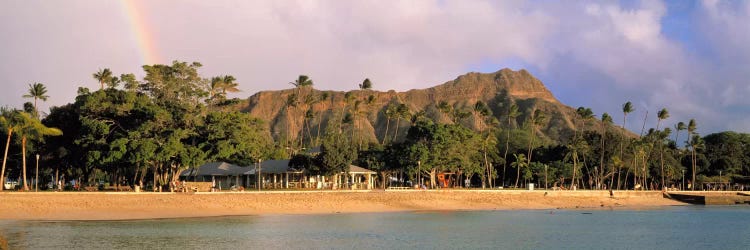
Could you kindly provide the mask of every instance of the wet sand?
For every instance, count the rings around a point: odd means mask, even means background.
[[[439,190],[421,191],[417,190],[389,191],[371,191],[285,191],[206,193],[160,193],[46,192],[34,193],[0,192],[0,220],[120,220],[242,215],[311,214],[382,212],[444,210],[506,210],[529,209],[579,209],[583,208],[614,209],[621,208],[644,209],[685,204],[662,197],[662,193],[657,191],[652,192],[616,191],[611,198],[608,191],[533,191],[493,190]]]

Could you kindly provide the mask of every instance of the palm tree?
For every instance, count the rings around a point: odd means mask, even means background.
[[[287,146],[291,148],[293,148],[291,134],[293,128],[292,127],[292,121],[291,110],[297,106],[298,100],[298,96],[294,93],[290,93],[287,97],[285,104],[286,110],[285,108],[286,115],[287,125],[286,123],[287,133]]]
[[[478,128],[481,133],[484,133],[484,127],[483,122],[490,114],[490,110],[483,101],[477,101],[473,107],[472,112],[474,116],[474,119],[478,121]],[[491,168],[487,158],[487,149],[486,147],[490,138],[490,134],[488,130],[488,133],[484,142],[482,145],[483,149],[482,148],[484,158],[485,174],[488,178],[482,178],[482,187],[484,188],[486,185],[486,181],[491,179]]]
[[[316,133],[317,133],[315,141],[315,145],[318,146],[321,144],[319,142],[320,134],[322,119],[322,108],[320,112],[319,110],[318,120],[318,124]],[[321,103],[325,101],[329,98],[329,93],[327,92],[322,92],[319,96],[318,101],[316,102]]]
[[[518,188],[518,181],[519,183],[521,169],[528,166],[529,164],[524,154],[516,155],[518,154],[513,154],[516,160],[515,162],[511,163],[511,167],[513,167],[517,169],[517,176],[516,181],[514,186]]]
[[[372,83],[369,78],[366,78],[363,82],[363,83],[359,85],[359,88],[362,90],[368,90],[372,89]]]
[[[395,132],[393,137],[393,141],[395,142],[397,138],[398,134],[398,131],[400,123],[400,119],[402,118],[406,118],[409,116],[410,112],[409,108],[405,104],[401,103],[397,106],[396,111],[396,120],[397,118]]]
[[[531,137],[529,141],[528,154],[528,164],[526,165],[530,165],[533,153],[533,147],[532,147],[534,139],[534,134],[538,126],[542,125],[546,118],[545,113],[538,109],[536,109],[529,118],[529,128],[530,126],[529,136]]]
[[[569,151],[565,157],[573,161],[573,165],[570,189],[573,189],[574,185],[577,180],[578,166],[579,159],[579,155],[585,155],[589,147],[585,140],[579,138],[571,141],[567,146]]]
[[[700,137],[696,135],[695,134],[695,130],[697,129],[697,125],[695,123],[695,119],[691,119],[688,123],[688,144],[690,144],[690,155],[692,156],[693,174],[693,185],[691,186],[691,190],[695,191],[695,177],[696,165],[697,165],[695,161],[695,148],[696,144],[700,141]]]
[[[445,101],[440,101],[437,106],[438,110],[445,114],[445,115],[449,116],[450,120],[455,122],[453,107]]]
[[[675,138],[675,142],[676,144],[679,143],[678,140],[680,131],[682,130],[686,130],[687,128],[686,124],[683,122],[678,122],[675,126],[676,133]]]
[[[581,124],[581,128],[582,130],[586,122],[594,117],[593,111],[590,108],[580,107],[576,109],[576,113],[580,119]],[[576,134],[578,130],[578,128],[576,128]]]
[[[389,104],[384,111],[384,115],[385,115],[387,121],[386,125],[386,129],[384,134],[383,139],[381,144],[384,145],[388,137],[388,135],[390,120],[396,116],[397,110],[397,105],[391,104]]]
[[[626,119],[628,114],[634,112],[635,110],[632,105],[633,104],[629,101],[622,105],[623,119],[622,129],[621,132],[622,138],[625,138],[625,133]],[[623,160],[624,158],[624,142],[623,144],[624,139],[620,141],[620,159]],[[620,189],[621,177],[619,169],[618,170],[618,185],[617,189],[619,190]]]
[[[298,108],[303,108],[301,107],[297,107],[302,105],[297,105],[301,100],[305,100],[305,97],[302,95],[301,90],[306,87],[310,87],[314,84],[312,80],[309,76],[305,75],[299,75],[297,79],[293,82],[288,83],[291,84],[296,88],[297,92],[296,97],[297,97],[295,101],[298,102],[292,107]],[[300,131],[300,133],[305,133],[302,131]],[[304,119],[304,116],[300,118]]]
[[[93,78],[94,78],[99,81],[100,85],[100,89],[104,89],[104,87],[105,83],[109,82],[113,75],[113,74],[110,69],[106,68],[102,69],[99,69],[101,70],[93,74]]]
[[[57,136],[62,135],[62,131],[56,128],[47,127],[41,123],[38,119],[32,118],[29,114],[24,112],[18,113],[19,122],[17,134],[21,135],[22,141],[23,183],[23,190],[28,192],[28,188],[26,174],[26,144],[29,139],[34,140],[41,140],[45,136]]]
[[[607,112],[603,113],[601,119],[602,123],[601,142],[600,166],[600,175],[604,176],[603,175],[604,171],[604,162],[605,148],[606,132],[608,128],[608,126],[612,124],[613,123],[613,119],[612,118]],[[614,166],[611,171],[610,189],[611,190],[613,180],[614,172]]]
[[[657,112],[657,123],[656,130],[659,130],[661,121],[666,119],[670,117],[670,116],[666,108],[663,108],[663,109]]]
[[[511,131],[512,121],[517,118],[520,114],[518,110],[518,106],[514,103],[509,106],[508,112],[507,117],[508,115],[508,127],[506,131],[506,143],[505,150],[503,158],[506,162],[503,166],[503,174],[502,179],[504,185],[506,168],[508,164],[507,157],[509,149],[510,133]]]
[[[660,167],[660,172],[662,181],[661,182],[662,188],[665,184],[664,172],[663,151],[663,141],[659,139]],[[669,114],[666,108],[663,108],[663,109],[657,112],[657,123],[656,130],[659,131],[659,127],[662,120],[669,118]]]
[[[34,100],[34,113],[35,117],[39,117],[37,102],[39,100],[46,101],[49,97],[50,96],[46,95],[47,91],[45,86],[41,83],[36,83],[32,84],[29,84],[29,87],[28,94],[23,95],[24,98],[33,98]]]
[[[241,91],[237,88],[238,84],[236,81],[236,78],[230,75],[226,75],[224,76],[219,76],[211,78],[209,89],[209,95],[211,99],[216,100],[225,100],[227,92],[235,93]]]

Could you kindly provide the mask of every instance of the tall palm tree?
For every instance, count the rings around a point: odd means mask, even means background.
[[[620,159],[624,161],[624,144],[623,142],[625,137],[625,133],[626,119],[628,114],[634,112],[635,110],[631,102],[629,101],[622,105],[623,118],[623,122],[622,126],[621,135],[623,139],[620,142]],[[618,184],[617,188],[619,191],[620,187],[621,179],[620,169],[618,169]]]
[[[316,133],[317,133],[315,141],[315,145],[318,146],[321,144],[319,142],[320,134],[322,119],[322,112],[323,112],[322,108],[320,112],[319,110],[318,120],[318,124]],[[318,103],[321,103],[325,101],[329,98],[329,93],[327,92],[322,92],[318,97]]]
[[[565,157],[572,160],[573,164],[572,175],[571,179],[570,188],[572,190],[577,180],[579,157],[580,155],[584,155],[588,150],[588,145],[585,140],[579,139],[573,139],[566,147],[568,148],[568,152]]]
[[[696,139],[690,139],[696,137],[698,137],[694,135],[697,128],[697,127],[696,123],[694,119],[690,119],[687,126],[688,136],[689,137],[688,142],[691,148],[692,164],[692,182],[691,189],[693,190],[695,189],[696,179],[696,160],[695,145],[697,141]]]
[[[580,123],[581,123],[580,127],[582,130],[585,124],[585,123],[593,118],[594,118],[594,114],[592,110],[590,108],[580,107],[576,109],[576,113],[579,118]],[[578,128],[575,129],[576,133],[578,132]],[[581,136],[583,133],[583,131],[581,131]]]
[[[622,108],[623,116],[623,120],[622,129],[625,130],[626,119],[628,114],[634,112],[635,110],[631,102],[629,101],[624,104],[623,104]]]
[[[511,163],[511,167],[513,167],[517,169],[517,176],[514,187],[518,187],[518,183],[520,178],[520,173],[522,168],[529,166],[529,164],[524,154],[513,154],[516,160],[515,162]]]
[[[503,166],[503,177],[502,175],[503,184],[504,186],[506,168],[508,164],[507,157],[509,149],[510,134],[512,125],[512,121],[516,119],[520,114],[518,110],[518,106],[514,103],[510,105],[509,104],[508,115],[507,113],[508,119],[508,126],[506,130],[506,143],[505,150],[503,158],[505,160],[505,164]]]
[[[100,85],[100,89],[104,89],[105,82],[106,83],[110,81],[110,80],[113,76],[113,74],[111,70],[107,68],[104,68],[93,74],[93,78],[94,78],[99,81]]]
[[[293,128],[291,111],[292,109],[297,107],[298,100],[298,96],[294,93],[290,93],[287,97],[287,99],[285,103],[285,108],[287,124],[286,123],[287,135],[287,145],[289,148],[293,148],[293,141],[291,137],[291,135]]]
[[[679,122],[674,126],[676,131],[675,140],[675,144],[676,144],[680,143],[678,142],[679,134],[681,130],[686,130],[687,128],[686,124],[683,122]]]
[[[38,100],[46,101],[49,97],[50,96],[46,95],[47,91],[45,86],[41,83],[35,83],[33,84],[29,84],[29,87],[28,94],[23,95],[24,98],[33,98],[34,100],[34,113],[35,117],[39,117],[39,115],[37,103]]]
[[[659,140],[660,165],[660,172],[662,181],[661,182],[662,187],[664,187],[665,183],[664,172],[663,149],[663,141]],[[663,109],[657,112],[657,122],[656,131],[658,132],[661,121],[666,119],[669,118],[669,114],[666,108],[663,108]]]
[[[26,144],[29,139],[34,140],[41,140],[45,136],[57,136],[62,135],[62,131],[56,128],[47,127],[41,123],[38,119],[32,118],[29,114],[24,112],[18,113],[19,123],[17,134],[21,135],[22,141],[22,153],[23,175],[23,190],[28,191],[28,187],[26,175]]]
[[[397,105],[391,104],[389,104],[384,111],[383,111],[386,118],[387,123],[386,124],[386,128],[382,141],[381,145],[385,145],[385,143],[388,137],[389,126],[390,122],[391,119],[396,117],[397,109]]]
[[[398,135],[398,131],[400,123],[401,118],[405,118],[409,116],[410,112],[409,108],[405,104],[401,103],[397,106],[396,111],[396,120],[397,118],[395,132],[392,141],[396,141]]]
[[[484,124],[484,120],[490,115],[490,111],[486,104],[481,101],[477,101],[473,107],[472,111],[474,118],[477,122],[478,129],[482,135],[485,131]],[[488,178],[482,178],[482,185],[483,189],[486,185],[486,181],[490,181],[490,187],[491,185],[491,168],[487,156],[487,145],[489,142],[490,134],[488,130],[486,137],[483,135],[486,139],[482,145],[483,146],[482,151],[483,151],[485,171],[484,175]]]
[[[311,87],[314,85],[313,81],[309,76],[305,75],[299,75],[297,79],[295,81],[288,83],[296,87],[297,92],[297,96],[296,101],[299,102],[303,100],[305,100],[305,96],[303,96],[302,89],[306,88],[307,87]],[[300,107],[299,103],[298,103],[293,107],[298,108],[303,108],[305,107]],[[304,116],[302,116],[301,119],[304,119]],[[302,131],[300,131],[300,133],[305,133]],[[300,136],[299,134],[298,137]]]
[[[600,172],[599,172],[601,176],[604,176],[604,162],[606,133],[609,126],[613,123],[613,119],[612,118],[607,112],[603,113],[601,119],[602,124],[601,141],[600,168]],[[610,186],[610,191],[612,185],[614,173],[614,165],[611,171],[611,178],[609,186]]]
[[[535,136],[535,132],[538,126],[542,125],[545,120],[546,120],[546,116],[542,110],[536,109],[529,118],[529,125],[530,129],[529,134],[530,137],[528,149],[528,161],[527,165],[530,165],[531,163],[533,152],[533,143]]]
[[[659,130],[661,121],[666,119],[670,117],[668,110],[665,108],[663,108],[663,109],[657,112],[657,123],[656,130]]]

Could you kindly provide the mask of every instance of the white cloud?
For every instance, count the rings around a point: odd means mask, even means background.
[[[203,62],[205,75],[231,74],[237,77],[245,97],[259,90],[289,88],[288,82],[300,74],[310,74],[319,89],[349,90],[369,76],[379,90],[423,88],[451,80],[474,65],[512,60],[532,68],[532,72],[543,77],[561,99],[575,106],[592,106],[598,112],[619,113],[620,104],[628,100],[645,104],[652,114],[661,107],[669,108],[675,121],[696,118],[713,131],[730,127],[719,121],[735,113],[726,107],[749,106],[746,68],[750,61],[750,3],[705,1],[693,16],[701,26],[696,28],[697,38],[706,40],[708,55],[692,52],[679,40],[666,37],[661,21],[671,11],[660,1],[644,1],[628,7],[612,2],[560,2],[423,0],[419,1],[301,1],[193,1],[176,4],[171,1],[144,1],[139,4],[148,8],[144,13],[162,58]],[[72,3],[0,3],[0,32],[16,34],[38,31],[30,36],[1,37],[0,44],[9,49],[0,51],[0,81],[9,83],[12,90],[1,93],[2,103],[20,106],[26,82],[43,81],[50,86],[53,106],[71,101],[79,83],[95,89],[91,74],[101,67],[110,67],[117,72],[138,72],[140,64],[125,20],[117,6],[100,2],[81,1]],[[55,4],[71,6],[68,12],[59,12]],[[87,18],[88,13],[96,13],[96,21]],[[640,128],[640,122],[632,118],[633,126]]]

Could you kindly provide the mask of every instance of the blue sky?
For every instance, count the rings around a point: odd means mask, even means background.
[[[236,97],[247,97],[258,91],[288,88],[288,83],[301,73],[311,75],[318,89],[351,90],[366,77],[372,79],[377,90],[425,88],[443,83],[469,71],[493,72],[503,68],[526,69],[542,80],[558,99],[572,107],[589,106],[599,115],[608,111],[621,124],[621,103],[632,101],[636,108],[626,127],[638,133],[646,111],[650,113],[647,127],[655,126],[654,112],[662,107],[670,110],[669,125],[695,118],[702,134],[727,130],[750,132],[750,28],[750,1],[486,1],[428,0],[406,1],[156,1],[135,1],[151,34],[159,57],[165,60],[199,61],[205,64],[201,72],[205,77],[227,74],[236,76],[242,90]],[[0,105],[21,107],[28,83],[41,82],[48,86],[50,98],[40,109],[72,102],[78,86],[96,89],[98,85],[90,75],[102,67],[110,68],[116,73],[142,73],[140,67],[143,62],[127,16],[119,2],[77,0],[61,2],[39,1],[0,1],[0,78]]]

